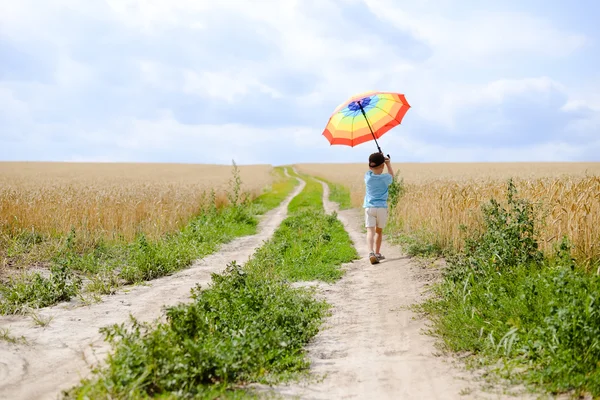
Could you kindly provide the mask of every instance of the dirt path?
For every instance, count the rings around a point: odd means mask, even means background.
[[[476,390],[479,385],[471,375],[452,364],[451,360],[440,355],[434,345],[434,339],[422,332],[428,328],[424,319],[415,319],[416,315],[403,307],[419,302],[427,282],[422,269],[402,254],[398,247],[391,246],[384,242],[382,250],[387,259],[379,264],[371,265],[366,257],[368,253],[365,236],[362,231],[363,221],[361,210],[345,210],[338,213],[340,219],[349,233],[362,258],[345,266],[347,274],[336,284],[319,284],[321,291],[328,302],[333,305],[332,316],[326,321],[325,326],[308,348],[314,375],[326,377],[320,382],[294,384],[275,388],[275,392],[291,398],[314,399],[439,399],[505,398],[498,394],[482,393]],[[338,209],[328,199],[328,188],[325,184],[324,203],[327,213]]]
[[[11,344],[0,340],[0,399],[59,399],[61,391],[73,386],[90,373],[90,364],[94,364],[105,356],[110,349],[99,332],[99,328],[116,323],[128,322],[130,314],[143,321],[149,321],[159,317],[164,306],[168,306],[189,300],[190,290],[198,283],[204,286],[210,282],[212,273],[222,271],[228,263],[235,260],[242,265],[264,241],[270,238],[287,213],[287,207],[292,198],[302,190],[306,183],[302,182],[281,205],[263,216],[256,235],[239,238],[223,246],[219,252],[201,259],[189,268],[167,277],[154,280],[145,285],[129,287],[115,295],[103,297],[102,303],[74,308],[68,303],[41,310],[39,314],[52,320],[46,328],[36,327],[30,317],[14,316],[0,317],[0,328],[7,328],[12,337],[25,337],[27,344]]]

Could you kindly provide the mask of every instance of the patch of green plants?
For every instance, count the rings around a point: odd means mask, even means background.
[[[327,282],[334,282],[344,274],[339,265],[359,258],[353,244],[336,214],[327,215],[321,210],[308,208],[296,212],[286,219],[275,233],[273,238],[257,251],[253,258],[247,265],[248,269],[267,276],[279,276],[291,281],[304,281],[319,280]]]
[[[330,201],[335,202],[339,204],[339,209],[344,210],[352,208],[350,191],[347,187],[343,185],[330,182],[326,182],[329,186],[330,191],[330,195],[329,197]]]
[[[465,250],[448,259],[448,267],[441,282],[435,288],[435,295],[418,308],[427,313],[434,323],[434,332],[442,338],[449,349],[474,353],[471,360],[476,366],[494,366],[496,373],[502,377],[553,393],[591,394],[600,397],[600,276],[586,273],[576,265],[571,257],[570,245],[566,237],[552,255],[544,257],[538,246],[533,204],[518,198],[514,184],[508,182],[506,208],[493,199],[482,208],[486,228],[466,241]]]
[[[388,188],[388,204],[391,214],[398,203],[398,202],[403,196],[406,192],[406,187],[404,183],[404,179],[400,175],[398,171],[396,171],[393,178],[392,184]]]
[[[338,204],[340,210],[346,210],[352,208],[351,200],[351,196],[349,188],[341,184],[335,183],[322,178],[318,176],[318,179],[324,182],[328,185],[329,189],[329,200]]]
[[[318,331],[321,319],[328,308],[324,302],[315,300],[308,289],[293,288],[284,282],[248,273],[234,262],[228,265],[224,273],[213,275],[211,286],[203,291],[199,286],[192,293],[193,302],[169,308],[166,313],[167,322],[156,324],[144,324],[134,320],[131,328],[119,325],[104,329],[105,338],[115,347],[114,353],[110,354],[105,368],[95,370],[97,378],[83,381],[81,385],[67,393],[65,397],[78,399],[91,398],[217,398],[247,382],[273,383],[307,369],[303,347]]]
[[[61,301],[67,301],[77,294],[81,285],[81,279],[74,275],[68,267],[62,266],[55,266],[51,268],[49,276],[45,277],[38,272],[21,275],[15,278],[11,278],[6,284],[0,285],[0,314],[9,314],[20,313],[29,308],[38,308],[48,306]]]
[[[279,205],[293,190],[298,185],[298,181],[293,177],[285,175],[286,168],[282,167],[275,167],[273,171],[274,178],[274,182],[270,187],[265,189],[265,192],[256,198],[253,202],[255,208],[255,212],[258,214],[272,209]],[[289,172],[292,169],[288,169]]]
[[[358,255],[346,231],[335,213],[328,215],[324,212],[322,199],[323,193],[323,185],[309,176],[301,174],[300,177],[307,183],[302,192],[291,201],[288,207],[289,217],[285,219],[274,235],[273,239],[268,242],[258,251],[250,262],[247,268],[258,270],[263,274],[280,276],[291,281],[301,281],[320,280],[332,283],[343,275],[340,265],[358,258]]]
[[[306,185],[300,194],[291,201],[288,206],[288,212],[293,213],[300,210],[305,209],[323,210],[323,203],[322,199],[323,195],[323,188],[321,184],[309,176],[302,174],[298,174],[292,171],[292,174],[299,177],[305,181]]]
[[[401,246],[404,252],[411,257],[434,258],[443,256],[445,252],[443,248],[433,235],[425,231],[421,231],[403,232],[393,220],[389,222],[384,231],[388,236],[391,243]]]
[[[151,242],[141,235],[128,248],[126,264],[118,275],[128,283],[132,283],[154,279],[172,273],[188,266],[195,260],[199,258],[215,252],[221,244],[226,243],[237,237],[255,233],[258,222],[248,206],[235,206],[219,210],[213,209],[194,219],[181,231],[155,242]]]
[[[317,332],[329,306],[324,301],[315,299],[314,289],[294,288],[288,281],[300,279],[334,279],[340,275],[338,264],[357,257],[348,236],[334,214],[326,215],[316,194],[322,186],[307,178],[307,185],[290,209],[290,214],[268,242],[261,247],[243,268],[233,261],[222,274],[212,274],[212,284],[204,290],[198,286],[192,291],[192,302],[167,309],[165,322],[141,323],[132,318],[132,327],[128,328],[123,324],[104,329],[105,336],[114,349],[105,366],[96,369],[94,377],[65,393],[66,397],[74,399],[97,398],[239,398],[253,395],[244,388],[251,382],[270,384],[292,379],[308,369],[304,347]],[[304,271],[302,278],[294,271]],[[308,268],[316,263],[317,269]]]
[[[24,308],[38,308],[69,300],[82,292],[82,277],[89,282],[83,287],[90,295],[111,294],[120,286],[154,279],[173,273],[190,265],[195,260],[217,251],[220,246],[238,237],[256,233],[258,222],[256,216],[277,206],[294,189],[293,178],[287,178],[274,184],[274,191],[266,192],[253,202],[242,192],[239,172],[235,164],[228,194],[230,205],[218,209],[213,200],[180,231],[169,234],[159,239],[151,240],[141,233],[130,243],[118,243],[98,242],[95,247],[83,254],[79,252],[77,231],[72,230],[50,261],[52,271],[48,279],[37,273],[20,275],[0,285],[0,314],[15,313]],[[26,243],[39,240],[34,237],[27,237]],[[61,287],[62,280],[67,282]]]

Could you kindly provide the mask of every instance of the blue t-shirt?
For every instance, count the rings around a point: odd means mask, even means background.
[[[393,181],[392,175],[386,173],[378,175],[375,174],[371,171],[367,171],[365,175],[366,192],[363,207],[366,208],[387,208],[388,188]]]

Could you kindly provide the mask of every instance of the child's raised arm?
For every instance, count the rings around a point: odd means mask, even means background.
[[[388,173],[393,177],[394,177],[394,172],[391,165],[391,161],[390,159],[386,157],[385,160],[385,164],[387,168]]]

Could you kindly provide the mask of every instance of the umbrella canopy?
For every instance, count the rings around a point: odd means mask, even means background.
[[[360,94],[352,97],[337,107],[330,118],[326,127],[322,134],[327,138],[331,145],[345,145],[353,147],[373,139],[381,153],[377,139],[392,128],[400,124],[404,116],[410,107],[403,94],[373,91]]]

